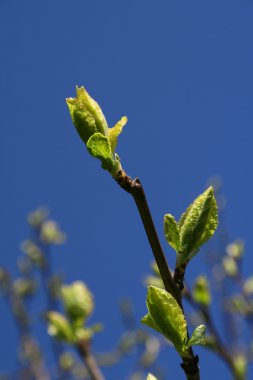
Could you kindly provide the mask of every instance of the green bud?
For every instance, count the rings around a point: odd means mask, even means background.
[[[20,297],[25,297],[30,296],[34,294],[37,288],[37,285],[35,281],[33,280],[23,278],[19,278],[15,280],[13,284],[13,291],[15,294],[16,295]]]
[[[46,219],[49,213],[49,212],[47,209],[43,208],[39,208],[33,212],[29,213],[28,218],[28,223],[29,223],[31,227],[35,228],[39,228]]]
[[[198,276],[196,280],[193,287],[193,293],[192,293],[194,301],[204,306],[206,306],[210,305],[211,301],[211,297],[208,280],[207,279],[205,276]]]
[[[118,137],[127,121],[127,117],[125,116],[118,121],[113,128],[109,128],[101,109],[94,99],[92,99],[85,89],[76,87],[76,98],[67,98],[67,104],[74,124],[78,133],[85,144],[90,154],[101,161],[103,169],[109,171],[111,175],[115,178],[118,172],[122,169],[119,157],[115,152]]]
[[[48,332],[49,334],[57,339],[67,343],[70,343],[74,341],[74,337],[71,326],[67,319],[61,314],[57,312],[53,311],[51,311],[47,313],[46,318],[48,322]]]
[[[93,296],[84,283],[80,281],[76,281],[70,285],[63,285],[61,289],[61,293],[64,306],[66,312],[72,320],[76,321],[80,321],[82,323],[89,317],[92,312],[94,308],[93,300]]]
[[[247,366],[247,358],[242,354],[238,354],[233,360],[236,377],[236,379],[240,380],[244,380],[246,378]]]
[[[28,256],[31,261],[32,262],[40,267],[42,267],[45,263],[44,257],[42,252],[40,248],[32,241],[31,240],[27,240],[21,243],[21,250]]]
[[[226,248],[227,254],[231,257],[236,260],[240,258],[241,258],[242,254],[243,256],[244,250],[244,243],[240,240],[238,240],[233,243],[229,244]]]
[[[86,144],[90,137],[95,133],[100,133],[105,136],[108,136],[108,126],[105,118],[100,107],[94,99],[90,97],[90,96],[84,87],[76,88],[76,98],[68,98],[66,99],[73,122],[81,138],[84,142]]]
[[[233,257],[225,256],[222,262],[225,273],[229,276],[232,277],[236,276],[238,272],[238,267],[236,262]]]
[[[243,287],[243,291],[245,295],[250,296],[253,294],[253,276],[249,276],[251,277],[248,277],[244,283]]]
[[[73,367],[75,363],[74,357],[73,357],[72,353],[68,352],[65,352],[61,354],[59,358],[59,365],[62,370],[66,371],[70,371]]]
[[[64,242],[66,238],[66,236],[59,228],[56,222],[52,221],[53,220],[48,220],[42,224],[41,231],[41,236],[40,236],[43,242],[47,244],[60,244]]]

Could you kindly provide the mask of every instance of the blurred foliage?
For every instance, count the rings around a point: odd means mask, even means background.
[[[87,326],[87,321],[94,310],[94,298],[86,284],[81,281],[75,281],[70,284],[64,284],[64,275],[54,270],[51,260],[51,256],[54,245],[62,244],[66,239],[66,235],[55,221],[50,218],[48,209],[40,208],[28,215],[29,237],[21,243],[20,248],[23,255],[18,258],[17,263],[19,275],[16,279],[4,268],[0,267],[0,293],[6,300],[14,319],[19,339],[19,345],[17,349],[18,370],[12,373],[0,373],[0,380],[22,379],[27,380],[56,380],[89,379],[89,375],[84,363],[78,353],[76,345],[80,340],[90,339],[104,327],[99,323]],[[131,302],[127,300],[121,300],[119,309],[125,331],[119,339],[114,348],[110,349],[106,352],[95,354],[97,362],[102,368],[116,365],[127,356],[132,356],[135,363],[132,371],[128,378],[130,380],[138,379],[145,380],[149,371],[158,374],[161,380],[165,379],[165,372],[158,366],[157,362],[160,353],[167,345],[163,338],[159,338],[148,332],[136,321]],[[51,347],[49,356],[53,355],[55,364],[48,366],[48,350],[41,346],[36,336],[36,329],[41,328],[41,322],[44,322],[44,331],[48,330]],[[44,302],[39,311],[33,309],[32,304],[36,297],[41,300],[42,295]]]
[[[6,268],[0,268],[0,294],[7,302],[16,325],[19,341],[17,350],[18,370],[11,373],[0,373],[0,380],[24,379],[29,380],[59,380],[90,379],[89,374],[78,349],[78,344],[83,341],[96,339],[96,333],[102,330],[101,323],[89,325],[89,318],[94,311],[95,302],[94,297],[84,282],[76,280],[69,284],[64,283],[64,275],[53,268],[51,260],[54,245],[62,244],[66,239],[66,235],[55,221],[51,219],[48,210],[41,208],[28,215],[29,235],[20,245],[22,256],[18,258],[18,270],[19,274],[15,279]],[[186,278],[183,296],[188,305],[187,310],[187,317],[190,322],[192,334],[190,344],[202,344],[204,331],[206,326],[205,348],[212,351],[227,364],[233,378],[237,380],[247,380],[248,367],[253,362],[253,275],[243,277],[243,261],[246,248],[242,240],[228,238],[221,211],[220,216],[220,226],[215,240],[206,246],[202,259],[206,266],[206,272],[187,282]],[[130,380],[165,380],[168,368],[164,368],[160,358],[161,352],[166,348],[174,346],[167,339],[142,325],[136,320],[133,306],[129,300],[121,300],[119,308],[124,330],[114,347],[110,347],[105,353],[94,352],[98,365],[102,368],[117,366],[127,356],[131,356],[133,364],[125,379]],[[148,308],[158,331],[166,328],[171,309],[165,313],[161,312],[167,303],[173,303],[167,296],[156,263],[151,263],[150,273],[145,276],[144,283],[155,290],[155,294],[149,295]],[[43,323],[45,332],[48,328],[51,355],[55,359],[53,364],[38,340],[36,330]],[[173,240],[167,236],[167,240],[173,248],[177,247],[177,234],[173,217],[167,215],[165,225],[165,234],[170,230],[174,231]],[[220,209],[224,212],[223,207],[226,202],[221,192],[222,188],[219,180],[215,177],[211,182]],[[179,328],[172,337],[169,331],[169,338],[176,346],[181,337]],[[161,308],[152,309],[152,297],[162,298]],[[217,326],[212,316],[220,310],[223,326]],[[36,298],[43,299],[40,310],[35,311],[31,304]],[[175,306],[174,318],[183,317]],[[199,249],[199,239],[193,245]]]

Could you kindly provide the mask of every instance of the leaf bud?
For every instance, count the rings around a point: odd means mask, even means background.
[[[96,133],[100,133],[105,136],[109,135],[108,134],[108,126],[105,118],[100,107],[94,99],[90,97],[90,96],[83,86],[79,88],[77,85],[76,90],[76,98],[66,98],[72,120],[75,126],[77,131],[84,142],[86,144],[89,139],[92,135]]]
[[[76,281],[69,285],[63,285],[61,289],[61,294],[64,305],[65,310],[71,319],[75,321],[79,320],[82,322],[86,320],[90,315],[94,309],[93,296],[84,283],[80,281]]]

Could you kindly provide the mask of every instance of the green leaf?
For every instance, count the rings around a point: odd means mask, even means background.
[[[197,345],[205,345],[205,336],[206,326],[204,325],[198,325],[200,326],[196,327],[188,343],[188,346]]]
[[[114,167],[114,161],[111,149],[110,143],[108,137],[105,136],[100,133],[94,133],[89,139],[87,143],[87,148],[90,154],[94,157],[100,159],[102,164],[102,168],[109,171],[110,172],[112,172]]]
[[[54,311],[51,311],[47,313],[46,318],[48,322],[48,333],[57,339],[64,342],[69,343],[73,342],[74,341],[74,337],[71,324],[68,321],[63,315],[59,313]]]
[[[207,279],[205,276],[198,276],[194,284],[192,294],[194,301],[204,306],[206,306],[210,305],[211,301],[211,297],[208,280]]]
[[[149,373],[147,377],[147,380],[158,380],[155,376]]]
[[[174,217],[170,214],[166,214],[164,217],[164,231],[167,242],[177,251],[180,249],[180,238],[179,229]]]
[[[227,256],[225,256],[222,261],[223,267],[225,272],[228,276],[235,277],[238,273],[238,267],[237,263],[234,258]]]
[[[150,314],[149,312],[148,314],[147,314],[142,318],[141,322],[146,325],[160,333],[163,334],[161,330],[157,327]]]
[[[117,122],[113,128],[109,128],[108,133],[109,140],[111,145],[111,149],[114,154],[116,147],[119,134],[121,134],[123,129],[123,128],[127,122],[127,118],[128,117],[124,116]]]
[[[206,191],[197,198],[188,208],[181,218],[178,224],[180,236],[180,248],[179,252],[178,263],[181,264],[193,257],[199,249],[214,233],[218,224],[218,210],[212,187],[209,187]]]
[[[72,119],[74,125],[80,137],[83,141],[86,144],[88,140],[94,133],[98,132],[95,119],[93,115],[85,108],[83,108],[79,103],[73,104],[69,102],[71,101],[67,101],[67,102]]]
[[[108,126],[105,118],[100,107],[94,99],[90,97],[87,91],[82,87],[76,87],[76,98],[67,98],[66,100],[70,113],[73,122],[81,138],[86,144],[89,138],[96,132],[100,133],[105,136],[109,135],[108,134]]]
[[[92,114],[95,120],[98,131],[99,132],[105,135],[109,134],[108,133],[108,127],[107,122],[100,107],[96,101],[90,96],[83,86],[79,88],[76,85],[76,91],[77,99],[79,102],[81,104]]]
[[[176,301],[171,294],[162,289],[153,286],[149,286],[147,296],[147,307],[149,312],[142,321],[144,323],[158,331],[173,343],[177,351],[181,354],[185,351],[186,347],[187,335],[186,321],[183,313],[181,309]]]
[[[228,245],[227,244],[226,250],[227,254],[231,257],[236,260],[239,260],[242,256],[244,253],[244,242],[240,240],[237,240],[232,243]]]

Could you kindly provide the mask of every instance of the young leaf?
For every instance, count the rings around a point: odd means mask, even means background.
[[[181,309],[176,301],[171,294],[162,289],[153,286],[149,286],[147,296],[147,306],[149,313],[143,318],[142,322],[155,329],[158,331],[173,343],[177,351],[181,354],[185,351],[186,347],[187,334],[186,321],[183,313]]]
[[[164,217],[164,231],[167,242],[177,251],[180,249],[180,238],[179,229],[176,221],[174,217],[170,214],[166,214]]]
[[[85,143],[86,144],[89,138],[96,132],[100,133],[105,136],[109,135],[108,134],[108,126],[105,118],[100,107],[94,99],[90,97],[87,91],[82,87],[76,87],[76,98],[66,98],[72,120],[80,136]]]
[[[188,343],[188,346],[197,345],[205,345],[205,336],[206,326],[204,325],[198,325],[200,326],[196,327]]]
[[[179,263],[181,264],[188,260],[196,254],[199,249],[214,233],[218,224],[218,213],[217,206],[212,187],[209,187],[205,192],[198,197],[182,216],[178,224],[180,235],[180,247]]]
[[[95,119],[93,115],[85,108],[84,108],[78,103],[74,104],[70,103],[71,102],[67,100],[67,102],[72,119],[74,125],[80,137],[83,141],[86,144],[88,140],[94,133],[98,132]]]
[[[141,322],[146,325],[160,333],[163,334],[161,330],[157,327],[150,314],[151,313],[147,313],[142,319]]]
[[[74,336],[73,334],[72,327],[68,321],[63,315],[59,313],[54,311],[51,311],[47,313],[46,318],[48,322],[48,333],[57,339],[64,342],[69,343],[73,342],[74,340]]]
[[[123,128],[127,122],[127,118],[128,117],[124,116],[117,122],[113,128],[109,128],[108,133],[109,140],[111,145],[111,149],[114,154],[116,147],[119,134],[121,134],[123,129]]]
[[[113,154],[112,156],[111,146],[108,137],[105,136],[100,133],[94,133],[89,139],[87,143],[87,148],[90,154],[94,157],[100,159],[102,164],[102,168],[109,171],[110,173],[113,169],[114,165]]]

